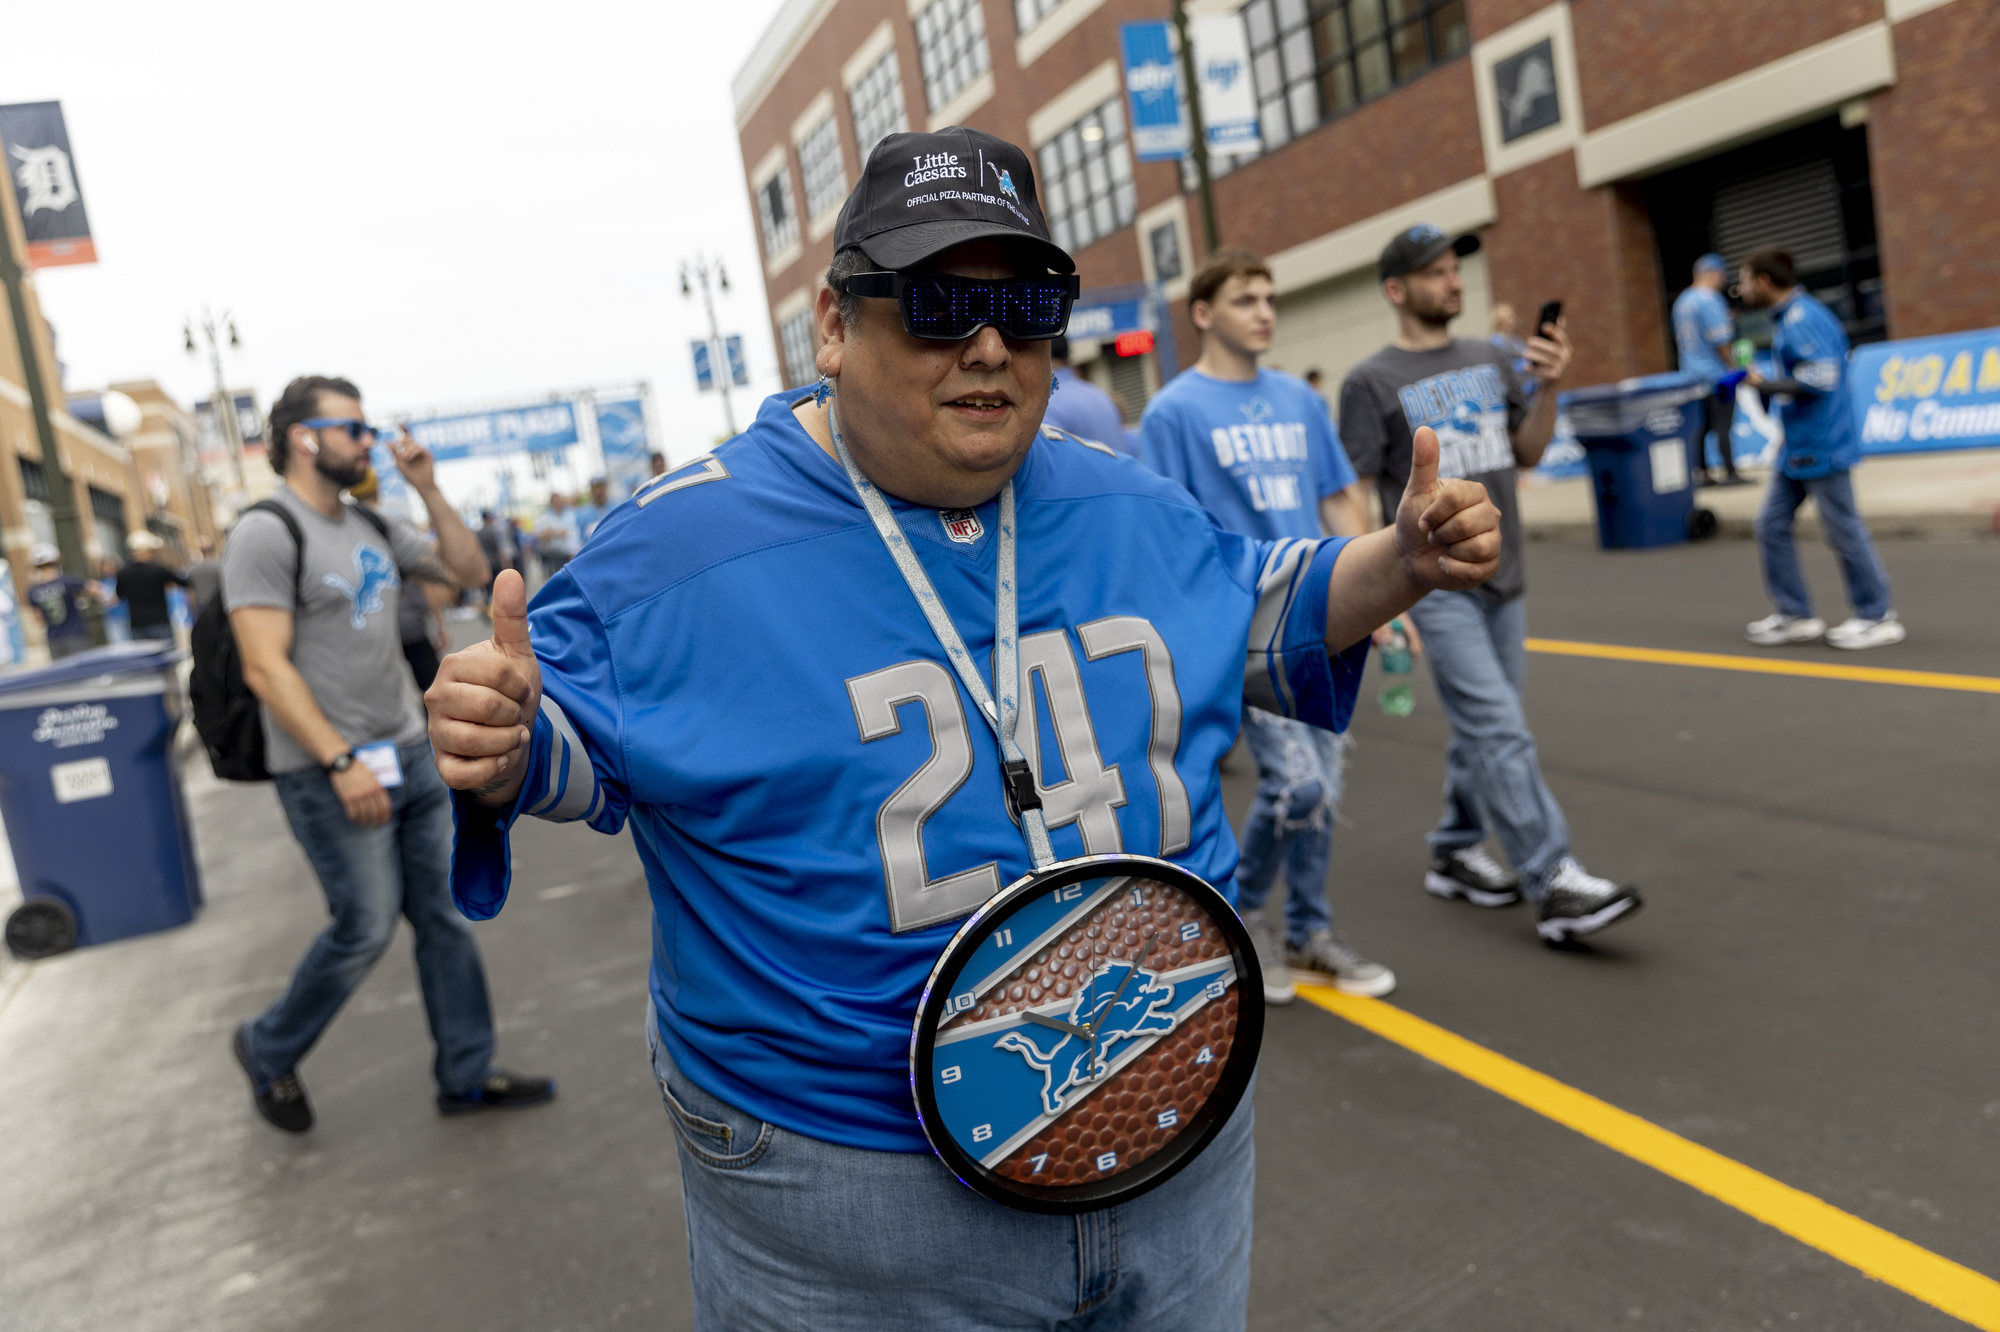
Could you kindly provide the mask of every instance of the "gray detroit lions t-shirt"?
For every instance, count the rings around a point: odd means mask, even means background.
[[[1352,368],[1341,388],[1338,432],[1358,475],[1375,475],[1385,516],[1392,522],[1410,474],[1414,428],[1430,425],[1440,437],[1440,478],[1466,478],[1482,483],[1501,514],[1503,549],[1498,571],[1477,593],[1495,606],[1526,591],[1512,437],[1528,412],[1521,386],[1505,354],[1485,340],[1457,339],[1444,348],[1411,352],[1391,345]]]
[[[228,610],[262,606],[294,610],[293,661],[331,725],[352,745],[390,739],[400,744],[422,740],[426,731],[425,714],[401,646],[397,615],[402,570],[412,567],[428,553],[430,542],[407,523],[386,515],[391,538],[386,542],[368,521],[349,511],[332,521],[282,487],[273,498],[287,507],[299,523],[303,536],[304,578],[299,580],[294,542],[278,516],[263,512],[246,513],[230,534],[223,559],[223,594]],[[274,774],[317,766],[317,761],[264,708],[266,766]]]

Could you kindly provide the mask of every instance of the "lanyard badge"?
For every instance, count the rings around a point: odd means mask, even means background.
[[[882,494],[854,464],[830,402],[827,414],[837,457],[954,670],[999,742],[1003,794],[1028,846],[1034,869],[991,899],[960,927],[935,964],[918,1007],[911,1043],[911,1086],[922,1126],[935,1151],[960,1180],[983,1195],[1023,1211],[1063,1214],[1095,1210],[1131,1200],[1168,1180],[1219,1134],[1249,1085],[1264,1027],[1262,979],[1250,936],[1224,897],[1199,877],[1162,859],[1128,855],[1087,856],[1059,862],[1053,853],[1035,775],[1015,737],[1026,695],[1018,662],[1017,509],[1012,479],[1000,491],[994,654],[996,701]]]

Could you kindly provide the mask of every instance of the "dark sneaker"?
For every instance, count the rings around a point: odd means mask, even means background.
[[[1268,1005],[1279,1006],[1292,1002],[1296,996],[1296,987],[1292,979],[1282,938],[1282,922],[1268,916],[1263,908],[1244,912],[1242,919],[1253,940],[1262,976],[1265,999]]]
[[[1322,930],[1313,934],[1302,947],[1288,947],[1287,953],[1294,980],[1312,984],[1330,984],[1341,993],[1366,997],[1383,997],[1394,990],[1397,980],[1390,968],[1364,958],[1330,930]]]
[[[554,1099],[557,1087],[552,1079],[494,1069],[479,1085],[467,1093],[455,1095],[439,1094],[436,1099],[440,1114],[452,1116],[493,1109],[513,1109],[542,1103]]]
[[[1424,885],[1426,891],[1439,898],[1464,900],[1480,907],[1496,908],[1514,905],[1522,899],[1517,876],[1503,867],[1480,846],[1474,846],[1434,852]]]
[[[1537,929],[1538,935],[1546,942],[1558,944],[1590,935],[1639,909],[1644,904],[1636,888],[1591,875],[1573,857],[1564,857],[1552,878],[1547,896],[1541,901]]]
[[[238,1027],[232,1041],[232,1052],[250,1080],[254,1103],[260,1115],[275,1128],[292,1133],[303,1133],[313,1127],[314,1115],[302,1085],[294,1071],[272,1079],[261,1073],[251,1055],[244,1028]]]

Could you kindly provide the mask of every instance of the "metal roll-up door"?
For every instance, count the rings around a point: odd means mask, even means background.
[[[1802,274],[1837,268],[1846,262],[1848,243],[1842,211],[1840,186],[1832,159],[1823,156],[1722,185],[1714,197],[1712,220],[1716,248],[1729,261],[1732,271],[1745,255],[1764,246],[1780,246],[1792,252]]]

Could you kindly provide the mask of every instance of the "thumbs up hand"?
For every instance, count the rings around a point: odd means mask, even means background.
[[[1439,443],[1436,432],[1425,426],[1414,433],[1411,473],[1395,517],[1397,547],[1412,580],[1429,589],[1464,590],[1481,585],[1497,571],[1501,549],[1500,514],[1480,483],[1462,479],[1438,479]]]
[[[472,791],[483,803],[496,806],[510,805],[520,792],[541,691],[540,669],[529,641],[524,583],[518,571],[503,570],[495,580],[492,597],[493,638],[446,657],[424,699],[430,715],[430,732],[439,773],[449,788]]]

